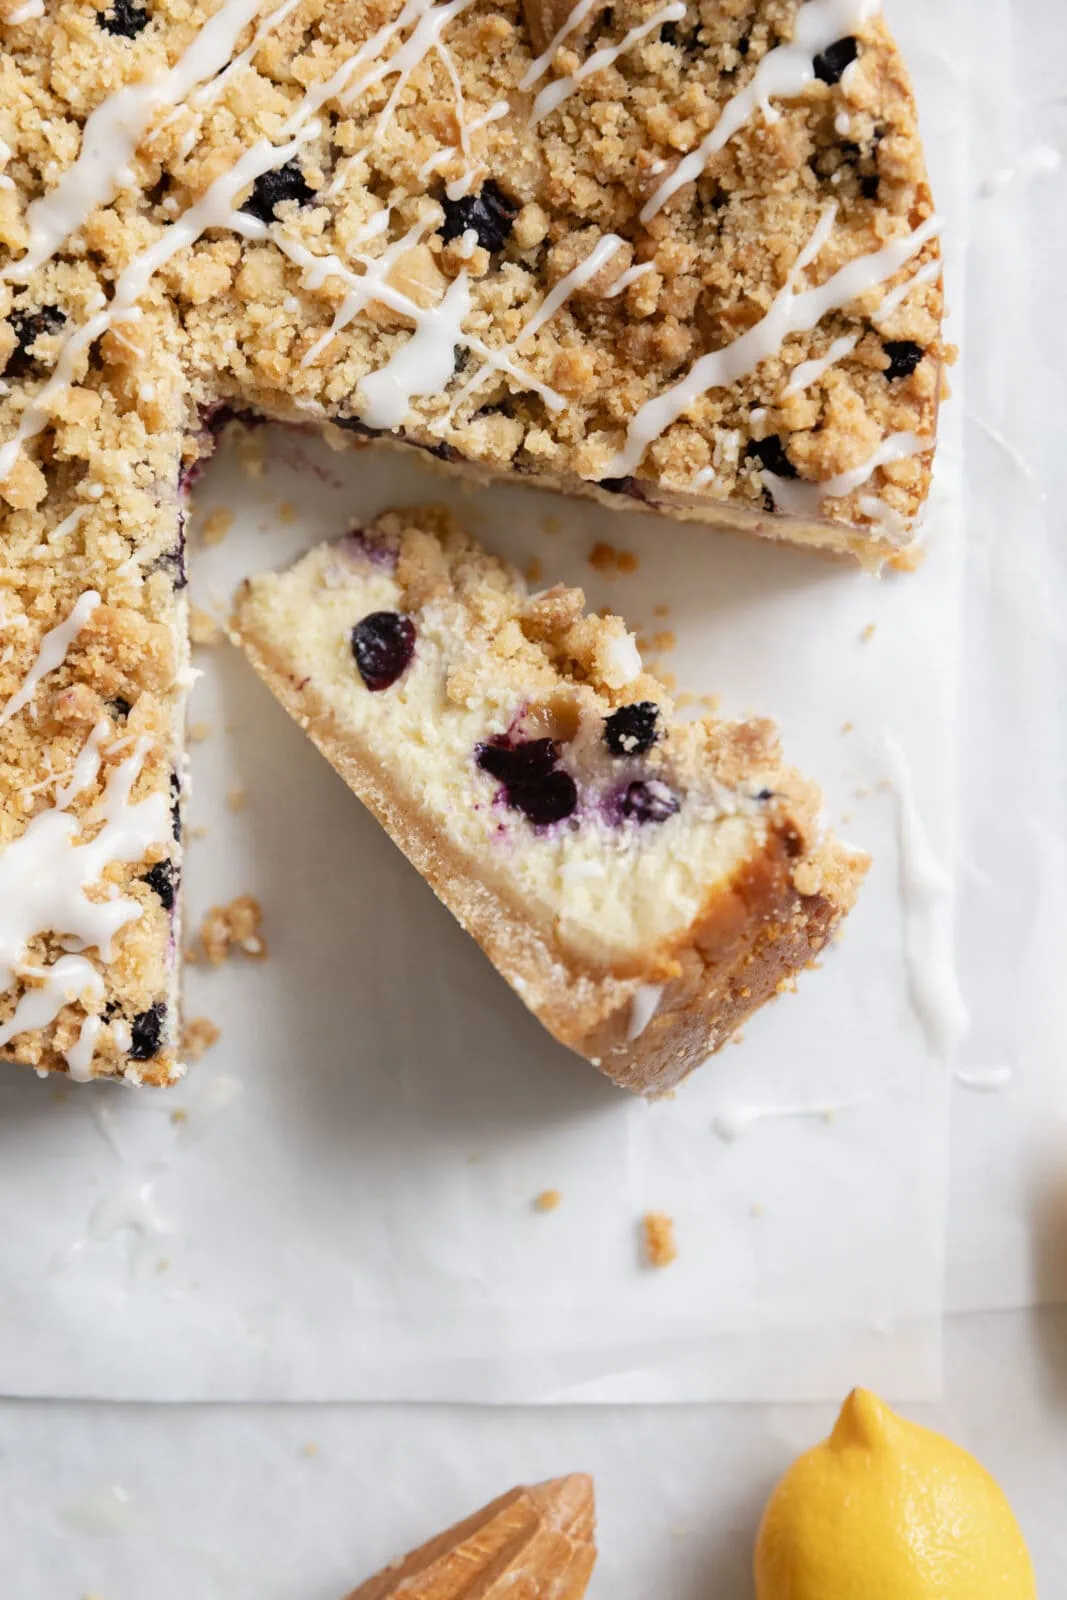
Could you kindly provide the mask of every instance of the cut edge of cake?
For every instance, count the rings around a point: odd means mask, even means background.
[[[731,1038],[746,1017],[785,986],[820,952],[853,902],[867,860],[820,829],[817,789],[781,763],[768,723],[675,722],[668,692],[653,676],[627,661],[630,678],[611,669],[632,641],[618,617],[574,616],[581,592],[558,589],[524,600],[523,580],[458,530],[447,512],[425,507],[382,516],[370,534],[316,548],[286,572],[250,579],[241,591],[232,625],[233,636],[274,695],[372,813],[530,1009],[556,1038],[626,1089],[651,1095],[667,1092]],[[372,735],[346,724],[338,694],[323,686],[308,655],[285,631],[285,588],[309,573],[308,562],[323,563],[334,604],[345,576],[329,575],[337,551],[342,569],[389,548],[404,563],[407,543],[433,558],[435,545],[451,547],[442,564],[447,574],[484,564],[492,585],[504,585],[503,620],[494,617],[485,646],[489,657],[508,628],[533,624],[549,657],[559,644],[543,614],[554,606],[581,657],[572,671],[557,674],[564,702],[576,689],[586,727],[623,706],[650,703],[660,709],[662,733],[655,756],[683,768],[727,809],[729,841],[716,878],[705,885],[692,914],[656,929],[646,949],[632,939],[597,948],[597,916],[549,919],[550,890],[526,903],[505,869],[478,868],[479,846],[446,836],[442,816],[423,806],[405,783],[404,754],[375,748]],[[544,704],[556,702],[544,686],[524,697],[493,684],[485,709],[487,742],[527,750],[512,729],[527,726],[534,703],[534,731],[546,727]],[[485,824],[505,839],[501,849],[538,848],[566,818],[538,827],[501,797],[507,785],[489,803],[497,808]],[[600,772],[596,799],[586,806],[599,845],[612,852],[616,839],[602,823],[611,783]],[[632,759],[623,755],[622,784],[646,790]],[[475,810],[483,803],[473,746],[469,773]],[[692,812],[699,840],[723,819]],[[420,640],[428,611],[417,605],[406,612]],[[296,610],[314,629],[313,601],[302,593]],[[572,746],[564,740],[551,759],[564,771]],[[466,669],[454,659],[441,669],[450,678]],[[664,871],[677,869],[670,847],[664,846]],[[633,843],[629,813],[620,830]],[[678,827],[693,820],[682,806]]]

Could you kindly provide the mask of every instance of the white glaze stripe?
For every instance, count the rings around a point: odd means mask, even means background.
[[[88,591],[80,597],[68,617],[44,636],[36,658],[20,688],[0,710],[0,728],[7,723],[31,701],[41,680],[62,665],[74,640],[81,631],[100,602],[100,595],[94,591]]]
[[[131,160],[155,113],[164,106],[178,104],[197,84],[217,73],[232,57],[237,38],[258,11],[260,0],[225,0],[223,5],[204,25],[174,67],[154,81],[126,86],[106,98],[89,116],[83,129],[80,153],[75,161],[65,170],[55,188],[29,205],[26,216],[31,238],[26,254],[3,271],[4,278],[24,283],[99,206],[109,203],[114,197]]]
[[[770,491],[778,509],[795,516],[817,516],[824,500],[844,498],[868,482],[876,470],[883,466],[935,449],[935,437],[920,437],[911,432],[901,432],[887,436],[868,459],[855,468],[822,482],[809,482],[787,479],[765,471],[760,474],[761,481]]]
[[[601,3],[601,0],[579,0],[563,24],[555,34],[542,54],[534,60],[520,81],[519,86],[521,90],[528,90],[543,77],[551,64],[557,50],[564,41],[568,37],[582,25],[595,5]]]
[[[794,98],[814,79],[814,57],[879,13],[882,0],[810,0],[798,9],[793,40],[770,51],[764,56],[748,84],[727,102],[715,125],[696,150],[687,155],[650,196],[639,216],[647,224],[678,189],[700,177],[710,161],[761,107],[776,121],[769,104],[771,97]]]
[[[860,334],[843,336],[833,341],[824,356],[801,363],[796,366],[784,391],[784,397],[788,398],[806,391],[830,368],[850,354],[859,342]]]
[[[761,363],[779,353],[786,338],[793,333],[810,331],[832,310],[845,308],[851,301],[889,279],[939,231],[940,219],[933,217],[910,234],[894,240],[880,250],[849,262],[818,287],[798,291],[796,285],[801,272],[816,258],[831,234],[836,208],[829,207],[822,218],[764,317],[744,334],[720,350],[704,354],[678,383],[644,404],[631,421],[623,449],[599,472],[600,477],[620,477],[634,473],[649,445],[710,389],[728,387],[752,373]]]
[[[941,260],[933,260],[922,267],[910,278],[887,294],[871,319],[877,326],[888,320],[907,299],[915,288],[935,280],[940,276],[942,269]]]
[[[630,29],[618,44],[599,49],[586,59],[575,73],[562,77],[547,85],[536,96],[529,119],[531,125],[535,125],[575,93],[585,79],[608,67],[666,22],[682,20],[687,12],[684,0],[671,0],[670,4],[653,14],[647,21]]]

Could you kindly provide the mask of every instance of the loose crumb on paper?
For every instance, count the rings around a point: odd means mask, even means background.
[[[562,1201],[562,1196],[559,1190],[552,1188],[543,1191],[536,1196],[532,1202],[534,1210],[540,1213],[548,1213],[558,1209]]]
[[[310,1459],[316,1457],[319,1452],[319,1447],[317,1443],[313,1441],[309,1441],[300,1447],[299,1453],[303,1458]]]
[[[236,813],[244,809],[247,801],[247,792],[243,787],[237,786],[228,790],[226,796],[226,803],[229,810]]]
[[[603,574],[620,573],[632,574],[637,571],[639,566],[639,558],[632,552],[619,549],[608,541],[596,541],[587,558],[589,565]]]
[[[279,522],[283,524],[291,524],[297,520],[298,514],[296,507],[290,501],[281,501],[277,508],[277,514]]]
[[[218,643],[222,637],[222,628],[208,612],[197,606],[191,605],[189,611],[189,636],[194,645],[204,647],[212,646]]]
[[[656,1268],[666,1267],[677,1259],[678,1252],[676,1240],[674,1219],[663,1212],[650,1212],[645,1214],[642,1223],[644,1254],[647,1265]]]
[[[562,521],[559,515],[555,514],[547,514],[542,518],[541,525],[542,531],[548,535],[556,535],[560,533],[562,529]]]
[[[232,526],[235,519],[232,511],[220,507],[209,513],[202,522],[200,529],[200,539],[202,544],[209,546],[220,544]]]
[[[543,576],[543,564],[535,555],[527,564],[525,568],[525,577],[528,583],[535,584],[540,582]]]
[[[876,632],[877,624],[873,622],[869,622],[861,631],[859,636],[860,642],[865,643],[870,642]]]
[[[671,609],[670,604],[659,604],[653,607],[653,615],[657,618],[664,619],[670,615]]]
[[[204,742],[211,734],[211,723],[205,720],[193,723],[188,728],[187,733],[190,743],[197,743]]]
[[[219,966],[232,954],[240,952],[254,959],[265,959],[268,953],[267,945],[262,933],[262,907],[253,895],[241,895],[227,905],[212,907],[202,921],[198,933],[199,943],[208,962],[213,966]]]
[[[182,1054],[187,1061],[198,1061],[220,1038],[220,1029],[207,1017],[194,1017],[185,1022],[182,1034]]]

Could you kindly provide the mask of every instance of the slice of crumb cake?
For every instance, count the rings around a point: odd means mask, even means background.
[[[853,900],[865,861],[819,831],[816,789],[781,763],[772,727],[764,721],[677,720],[664,686],[646,671],[621,619],[586,614],[581,590],[556,587],[531,597],[517,571],[482,549],[441,509],[388,512],[371,527],[312,550],[288,571],[250,579],[239,597],[233,631],[261,676],[551,1033],[629,1089],[654,1094],[671,1088],[727,1040],[738,1024],[819,951]]]

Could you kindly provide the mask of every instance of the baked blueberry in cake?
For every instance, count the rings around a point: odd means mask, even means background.
[[[819,831],[816,790],[781,762],[773,729],[767,722],[680,721],[664,686],[643,670],[635,643],[619,618],[586,614],[581,591],[558,587],[530,596],[519,573],[478,546],[443,510],[386,513],[374,526],[312,550],[287,572],[252,578],[241,592],[233,628],[257,671],[553,1035],[630,1090],[665,1092],[727,1041],[739,1024],[819,952],[852,902],[865,861]]]
[[[938,234],[906,71],[873,0],[291,0],[0,0],[0,706],[0,872],[16,882],[34,851],[67,890],[0,928],[0,1054],[38,1067],[163,1081],[174,1074],[174,963],[179,855],[168,798],[182,771],[181,719],[187,673],[182,496],[226,409],[325,427],[337,442],[379,439],[425,451],[450,470],[506,476],[879,561],[907,563],[928,483],[944,358]],[[71,629],[63,658],[34,677],[42,648]],[[161,897],[151,869],[171,864]],[[658,808],[637,790],[630,809]]]

